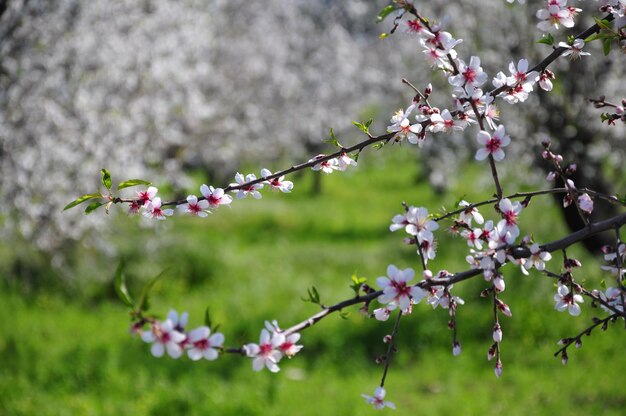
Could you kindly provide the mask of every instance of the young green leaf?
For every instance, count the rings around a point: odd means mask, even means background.
[[[124,272],[123,274],[124,263],[121,260],[115,272],[114,282],[114,286],[116,293],[120,299],[124,304],[130,308],[135,308],[131,297],[126,285]]]
[[[204,322],[207,327],[212,331],[210,332],[216,332],[220,325],[218,324],[214,326],[210,317],[209,307],[207,307],[205,311]]]
[[[97,202],[93,202],[86,207],[84,211],[85,214],[89,214],[94,211],[101,206],[107,204],[104,202],[99,202],[95,201]]]
[[[63,210],[64,211],[74,207],[84,202],[89,200],[98,198],[102,198],[102,195],[99,193],[95,193],[91,194],[85,194],[66,205]]]
[[[603,45],[603,52],[606,57],[609,53],[610,53],[612,41],[612,39],[608,38],[604,40]]]
[[[320,305],[320,298],[319,294],[317,290],[313,285],[311,288],[307,289],[308,296],[308,300],[307,298],[302,298],[302,300],[306,302],[309,302]]]
[[[164,270],[156,276],[149,280],[145,285],[142,291],[138,305],[139,310],[143,312],[147,311],[149,308],[149,297],[152,290],[155,285],[165,274],[170,268]]]
[[[105,188],[110,191],[112,183],[110,172],[106,169],[101,169],[102,179],[102,183]]]
[[[331,127],[330,132],[330,138],[326,139],[325,138],[325,142],[329,143],[337,147],[343,147],[338,141],[333,129]]]
[[[554,38],[549,32],[548,34],[543,36],[540,40],[537,41],[537,43],[549,45],[550,46],[554,44]]]
[[[120,183],[117,187],[118,191],[119,190],[129,187],[140,185],[144,185],[148,186],[151,185],[151,182],[139,179],[129,179],[131,180],[124,181]]]
[[[398,6],[394,5],[389,5],[387,6],[386,6],[379,12],[377,16],[376,23],[379,23],[383,21],[387,16],[393,12],[393,11],[398,9]]]
[[[355,293],[356,297],[357,295],[358,297],[361,286],[367,281],[367,278],[363,277],[359,277],[356,273],[351,276],[352,284],[350,287]]]

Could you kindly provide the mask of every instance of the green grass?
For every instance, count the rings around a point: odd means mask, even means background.
[[[376,413],[361,400],[360,393],[372,394],[383,371],[373,360],[386,351],[381,339],[393,325],[364,319],[353,309],[346,320],[334,315],[302,333],[303,351],[293,359],[281,361],[281,373],[253,372],[248,359],[227,355],[212,363],[152,358],[148,345],[128,333],[128,312],[115,298],[110,283],[97,280],[112,276],[118,258],[100,258],[84,247],[73,254],[71,270],[49,272],[43,283],[26,293],[23,285],[7,277],[0,292],[0,404],[0,415],[205,415],[364,415]],[[323,177],[323,193],[311,196],[312,176],[310,172],[296,178],[293,195],[266,194],[262,201],[237,201],[231,209],[221,209],[204,221],[177,217],[150,229],[138,225],[137,219],[121,216],[111,223],[118,237],[109,242],[126,258],[130,290],[136,294],[145,280],[169,268],[152,298],[153,312],[163,315],[171,308],[190,312],[190,326],[200,325],[207,305],[232,347],[256,340],[265,319],[276,319],[286,327],[317,312],[317,306],[300,301],[308,288],[315,285],[327,305],[350,297],[350,276],[356,272],[373,282],[391,264],[419,269],[419,261],[411,248],[402,244],[402,234],[387,232],[391,217],[401,211],[400,201],[428,207],[431,212],[441,206],[451,207],[460,194],[473,201],[491,191],[469,190],[466,186],[488,172],[486,165],[464,169],[465,186],[445,195],[437,195],[425,184],[415,182],[419,167],[405,149],[391,148],[382,155],[365,154],[357,170]],[[585,340],[582,350],[571,350],[569,363],[565,368],[553,354],[558,339],[581,331],[595,313],[587,303],[578,319],[553,310],[554,283],[534,272],[526,278],[511,266],[505,266],[507,289],[501,297],[510,304],[514,317],[503,320],[504,377],[495,379],[492,362],[486,361],[492,327],[490,302],[477,295],[486,284],[481,278],[455,286],[454,292],[467,300],[457,316],[463,355],[452,357],[446,311],[419,305],[402,323],[398,348],[387,380],[388,398],[399,407],[395,414],[622,415],[626,400],[622,382],[626,364],[623,350],[626,338],[620,323]],[[540,242],[555,239],[567,232],[550,200],[536,199],[523,215],[523,223]],[[467,245],[442,231],[437,234],[440,243],[433,269],[464,270]],[[586,269],[576,277],[597,284],[602,279],[596,259],[576,248]],[[65,274],[80,277],[70,285],[49,283]],[[2,249],[3,259],[10,259],[10,248]],[[550,265],[558,268],[558,254]]]

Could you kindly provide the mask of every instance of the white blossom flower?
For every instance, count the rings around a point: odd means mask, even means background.
[[[545,269],[545,262],[549,261],[552,257],[550,253],[545,251],[541,251],[539,246],[536,242],[530,246],[531,255],[524,263],[523,267],[527,270],[529,270],[534,266],[536,269],[541,271]]]
[[[189,358],[195,361],[204,358],[208,360],[214,360],[218,358],[218,349],[222,348],[224,341],[224,335],[220,333],[215,333],[211,336],[209,327],[203,326],[193,330],[188,333],[187,342],[188,348],[187,353]]]
[[[284,180],[285,176],[284,175],[280,176],[280,177],[265,181],[273,190],[279,190],[284,193],[289,193],[293,188],[293,182]],[[263,168],[261,171],[261,177],[266,178],[272,176],[272,172],[267,169]]]
[[[163,322],[156,322],[151,325],[151,330],[149,331],[142,332],[141,336],[142,340],[148,343],[152,343],[151,350],[152,355],[156,357],[162,357],[166,349],[169,356],[176,359],[182,355],[183,351],[181,344],[185,341],[186,337],[184,333],[177,331],[173,322],[169,318]]]
[[[330,174],[336,170],[340,170],[339,163],[336,158],[332,158],[327,160],[322,161],[314,165],[311,169],[315,171],[322,171],[323,173]],[[309,160],[308,162],[313,162],[326,156],[327,155],[320,154]]]
[[[481,161],[486,159],[489,155],[493,156],[494,160],[499,161],[504,160],[505,154],[502,148],[509,145],[510,141],[510,136],[506,134],[504,126],[500,125],[496,129],[493,136],[483,130],[479,131],[477,138],[478,143],[483,147],[479,148],[475,155],[475,159]]]
[[[177,205],[177,209],[183,213],[185,213],[203,218],[208,216],[209,203],[205,200],[198,201],[198,198],[194,195],[189,195],[186,200],[188,200],[186,204]]]
[[[555,309],[561,312],[567,309],[570,315],[577,316],[581,314],[581,309],[578,303],[584,303],[583,297],[579,294],[571,294],[568,286],[562,284],[558,284],[557,292],[554,296],[555,303]]]
[[[588,215],[592,213],[594,204],[593,205],[593,201],[587,193],[584,193],[578,197],[578,201],[580,209],[585,213],[588,214]]]
[[[272,335],[267,329],[263,329],[261,332],[259,344],[251,343],[245,345],[244,350],[247,356],[253,358],[252,364],[254,371],[261,371],[265,366],[270,372],[277,373],[280,369],[277,364],[282,359],[282,354],[278,348],[284,340],[284,336],[277,336],[277,334]]]
[[[256,199],[260,199],[262,196],[259,190],[263,188],[263,183],[256,183],[252,185],[245,185],[248,183],[257,180],[256,175],[252,174],[249,174],[245,176],[237,171],[235,178],[236,183],[232,183],[228,186],[240,186],[244,185],[243,187],[232,192],[237,192],[237,198],[242,199],[249,195]]]
[[[484,219],[482,215],[481,215],[476,207],[470,207],[472,208],[467,208],[459,214],[459,222],[463,222],[469,226],[471,226],[472,218],[478,224],[484,224]],[[460,207],[469,207],[471,204],[463,199],[459,204]]]
[[[376,280],[378,286],[382,288],[383,292],[378,298],[378,301],[383,304],[395,303],[404,312],[408,311],[411,301],[416,304],[420,302],[424,295],[422,289],[417,286],[412,286],[407,283],[414,278],[414,270],[410,268],[402,270],[398,269],[394,264],[387,267],[387,276],[379,277]]]
[[[151,201],[147,203],[146,209],[143,214],[145,217],[160,220],[165,220],[166,217],[173,215],[173,209],[162,209],[161,206],[162,205],[161,198],[157,197]]]
[[[566,49],[561,56],[568,56],[572,59],[578,59],[582,56],[587,56],[591,54],[582,50],[585,45],[584,39],[575,39],[572,45],[570,45],[564,42],[561,42],[557,45]]]
[[[209,207],[215,209],[222,205],[229,205],[232,201],[232,197],[224,193],[224,190],[221,188],[215,188],[212,186],[208,186],[204,184],[200,187],[200,191],[206,199],[209,204]]]
[[[367,403],[373,405],[375,409],[379,410],[388,407],[392,409],[396,408],[393,402],[384,400],[386,393],[385,389],[382,387],[377,387],[374,393],[374,396],[370,396],[365,394],[360,395],[365,399]]]

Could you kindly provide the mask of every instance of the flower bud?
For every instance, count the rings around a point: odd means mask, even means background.
[[[462,350],[461,345],[458,341],[455,341],[453,344],[453,348],[452,352],[454,356],[456,356],[460,355]]]
[[[497,343],[495,343],[489,348],[487,358],[488,360],[492,360],[495,356],[496,349],[497,347]]]
[[[495,375],[499,378],[500,377],[502,376],[502,364],[500,360],[499,359],[496,363],[494,370]]]
[[[503,334],[501,330],[501,327],[497,322],[494,327],[493,333],[492,335],[494,342],[499,343],[502,341]]]
[[[386,343],[384,344],[391,342],[393,338],[392,335],[388,334],[383,337],[383,343]]]
[[[582,346],[582,341],[579,337],[579,340],[578,338],[575,344],[576,348],[580,349]]]
[[[561,355],[561,361],[563,365],[566,365],[568,361],[568,356],[566,351],[564,350]]]

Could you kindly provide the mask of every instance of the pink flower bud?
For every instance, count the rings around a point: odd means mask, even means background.
[[[495,343],[489,348],[487,358],[488,360],[492,360],[495,356],[496,349],[497,347],[497,343]]]
[[[564,350],[561,355],[561,361],[563,365],[566,365],[568,361],[568,356],[565,350]]]
[[[393,338],[390,334],[388,334],[383,337],[383,343],[386,343],[384,344],[391,342]]]

